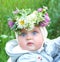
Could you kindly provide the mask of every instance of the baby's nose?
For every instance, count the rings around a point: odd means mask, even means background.
[[[27,36],[27,40],[31,40],[33,38],[31,34],[28,34]]]

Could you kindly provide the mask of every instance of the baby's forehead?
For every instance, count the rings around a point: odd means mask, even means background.
[[[34,31],[36,30],[37,31],[41,30],[39,28],[39,26],[35,26],[32,30],[22,29],[21,32],[25,32]]]

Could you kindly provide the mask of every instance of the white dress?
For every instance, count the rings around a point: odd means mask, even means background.
[[[47,41],[42,48],[43,49],[40,49],[36,51],[33,52],[25,50],[22,50],[18,44],[15,38],[14,40],[12,40],[8,42],[7,43],[5,48],[7,55],[8,53],[9,58],[7,62],[53,62],[53,57],[58,53],[59,45],[60,47],[59,42],[59,40],[57,39],[58,40],[54,39],[56,40],[51,40],[47,39],[46,41]],[[58,42],[56,42],[57,40]],[[56,48],[57,48],[57,49],[56,50]],[[55,60],[55,59],[54,58],[54,60]]]

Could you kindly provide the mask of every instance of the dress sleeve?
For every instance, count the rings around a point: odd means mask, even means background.
[[[60,51],[60,37],[59,37],[55,39],[55,44],[57,47],[57,49],[58,47]]]
[[[46,45],[47,45],[45,49],[45,50],[47,53],[48,54],[53,57],[57,54],[58,54],[58,52],[60,49],[60,37],[53,39],[48,41]]]
[[[17,44],[16,40],[14,39],[12,40],[11,40],[6,43],[5,50],[7,54],[9,57],[8,61],[6,62],[15,62],[17,58],[18,57],[14,54],[13,54],[12,50]]]
[[[34,55],[28,54],[24,54],[18,58],[17,62],[36,62],[36,57],[35,59]]]
[[[55,39],[55,44],[58,50],[58,52],[54,58],[54,62],[60,62],[60,37],[59,37]]]

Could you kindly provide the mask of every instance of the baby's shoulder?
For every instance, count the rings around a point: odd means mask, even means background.
[[[17,40],[15,39],[11,39],[13,40],[9,40],[6,44],[17,44]]]
[[[11,40],[9,40],[6,44],[5,48],[10,48],[11,46],[11,48],[17,45],[18,45],[17,40],[15,39]]]

